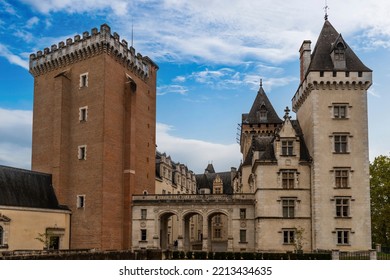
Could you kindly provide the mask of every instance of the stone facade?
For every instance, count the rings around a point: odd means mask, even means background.
[[[138,54],[106,26],[79,35],[30,56],[30,71],[34,77],[34,103],[32,169],[52,174],[54,188],[61,204],[67,204],[72,211],[71,248],[124,249],[136,249],[149,248],[218,251],[259,251],[368,250],[371,245],[368,146],[367,91],[372,82],[372,71],[364,65],[327,19],[326,19],[313,52],[310,41],[304,41],[300,50],[300,85],[292,100],[292,108],[296,115],[296,120],[291,119],[288,106],[282,119],[276,113],[261,84],[257,95],[249,112],[242,115],[240,144],[243,158],[239,168],[217,173],[210,163],[204,173],[195,175],[185,165],[173,162],[170,157],[155,151],[156,99],[156,74],[158,67],[148,58]]]
[[[52,176],[48,174],[10,167],[4,166],[0,166],[0,251],[27,250],[58,249],[69,249],[70,241],[70,227],[71,211],[65,206],[59,204],[52,185]]]
[[[134,248],[165,248],[166,228],[166,219],[173,215],[177,217],[179,238],[178,249],[189,250],[189,217],[196,215],[200,216],[202,232],[202,250],[214,251],[212,239],[216,216],[221,215],[225,218],[223,226],[228,251],[298,251],[337,250],[348,251],[367,250],[371,247],[367,103],[367,90],[372,82],[372,71],[363,64],[327,19],[312,53],[310,41],[304,41],[300,50],[301,65],[300,69],[301,83],[292,100],[292,107],[297,117],[296,121],[291,119],[290,110],[286,108],[284,118],[280,119],[260,84],[260,88],[249,113],[242,115],[240,144],[243,157],[240,167],[231,171],[229,178],[216,174],[211,164],[207,167],[205,173],[196,176],[198,195],[144,196],[133,196],[134,228],[139,227],[145,235],[140,235],[139,231],[133,231]],[[229,181],[230,191],[221,193],[221,186],[224,180]],[[139,216],[143,207],[150,214],[146,220]]]
[[[32,159],[32,169],[52,174],[54,187],[60,202],[69,206],[72,211],[71,239],[71,248],[126,249],[131,248],[131,197],[133,193],[154,193],[156,101],[156,75],[158,68],[150,59],[139,54],[115,33],[112,34],[109,25],[103,24],[98,31],[97,27],[91,31],[67,40],[30,56],[30,71],[34,78],[34,105]]]
[[[328,21],[326,21],[311,56],[301,55],[301,64],[305,65],[301,83],[293,99],[293,108],[302,127],[309,152],[313,158],[311,174],[312,196],[312,235],[313,249],[327,249],[336,247],[342,250],[366,250],[371,248],[370,194],[369,181],[368,134],[367,99],[367,91],[372,83],[372,71],[363,64],[340,35]],[[310,42],[305,41],[301,49],[310,52]]]

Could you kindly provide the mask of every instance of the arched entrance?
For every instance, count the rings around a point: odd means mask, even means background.
[[[202,250],[203,230],[203,218],[201,214],[197,211],[189,211],[183,214],[183,246],[186,251]]]
[[[229,225],[228,214],[223,211],[216,210],[211,213],[207,216],[207,221],[208,227],[207,225],[208,233],[207,232],[208,239],[208,250],[215,252],[226,252],[228,249]]]
[[[164,250],[168,249],[173,250],[177,249],[178,246],[179,232],[178,233],[179,218],[177,214],[173,212],[166,212],[161,215],[159,220],[160,222],[160,227],[159,225],[160,233],[160,248]]]

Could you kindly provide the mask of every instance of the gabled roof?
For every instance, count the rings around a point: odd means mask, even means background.
[[[346,67],[345,71],[366,72],[371,72],[372,70],[365,66],[343,39],[342,37],[331,24],[327,19],[324,24],[318,39],[315,47],[311,56],[311,61],[309,66],[308,71],[331,71],[335,70],[331,56],[331,53],[334,48],[336,43],[342,41],[346,47],[345,51]]]
[[[258,160],[262,161],[271,162],[276,162],[276,158],[274,146],[274,142],[276,138],[276,135],[268,136],[261,135],[257,135],[252,138],[251,151],[247,155],[242,165],[245,166],[252,165],[253,156],[254,152],[259,152],[259,156]],[[299,138],[300,146],[300,153],[299,158],[301,161],[305,161],[309,162],[312,160],[305,142],[301,128],[299,124],[298,120],[290,120],[292,126],[296,134]]]
[[[261,84],[258,92],[249,114],[242,114],[242,122],[244,123],[251,124],[268,123],[277,124],[282,123],[282,121],[278,116],[276,112],[268,98],[262,86]],[[265,109],[267,113],[267,118],[263,120],[263,119],[260,118],[260,111]]]
[[[233,193],[232,189],[233,191],[231,180],[231,173],[229,170],[228,172],[208,173],[202,174],[198,174],[196,175],[196,179],[197,189],[210,189],[210,193],[212,193],[213,189],[213,183],[216,177],[218,176],[221,178],[223,186],[223,194],[231,194]]]
[[[40,173],[27,170],[4,166],[0,166],[0,206],[9,206],[46,209],[69,209],[65,206],[59,205],[59,204],[52,186],[52,178],[51,174]]]
[[[212,163],[209,163],[205,170],[205,173],[215,173],[215,170]]]
[[[212,193],[213,187],[213,183],[217,176],[221,178],[223,186],[223,193],[226,194],[231,194],[233,189],[232,187],[231,176],[231,171],[225,172],[220,172],[216,173],[212,163],[209,163],[206,168],[204,174],[196,174],[196,179],[197,189],[210,189],[210,193]]]

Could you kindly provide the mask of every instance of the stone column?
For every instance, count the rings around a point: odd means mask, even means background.
[[[202,231],[202,238],[203,236],[202,243],[202,251],[207,251],[209,250],[208,237],[209,234],[208,229],[209,231],[208,224],[208,219],[206,215],[206,218],[202,215],[203,226]]]
[[[340,258],[340,251],[338,250],[332,250],[332,260],[339,260]]]
[[[369,249],[370,255],[370,260],[377,260],[377,251],[375,249],[371,249],[370,251]]]
[[[227,251],[231,252],[232,250],[233,252],[233,244],[234,240],[233,235],[233,220],[232,222],[233,214],[233,209],[229,209],[228,212],[229,213],[227,217],[228,221],[228,238]]]

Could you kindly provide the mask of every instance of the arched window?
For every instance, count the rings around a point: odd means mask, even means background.
[[[343,43],[341,42],[339,42],[336,47],[335,52],[335,60],[337,60],[341,61],[345,60],[345,54],[344,56],[345,51],[345,47]]]
[[[258,112],[258,117],[260,121],[267,121],[267,110],[265,106],[263,104],[260,108],[260,110]]]
[[[0,245],[3,245],[3,241],[4,231],[1,225],[0,228]]]

